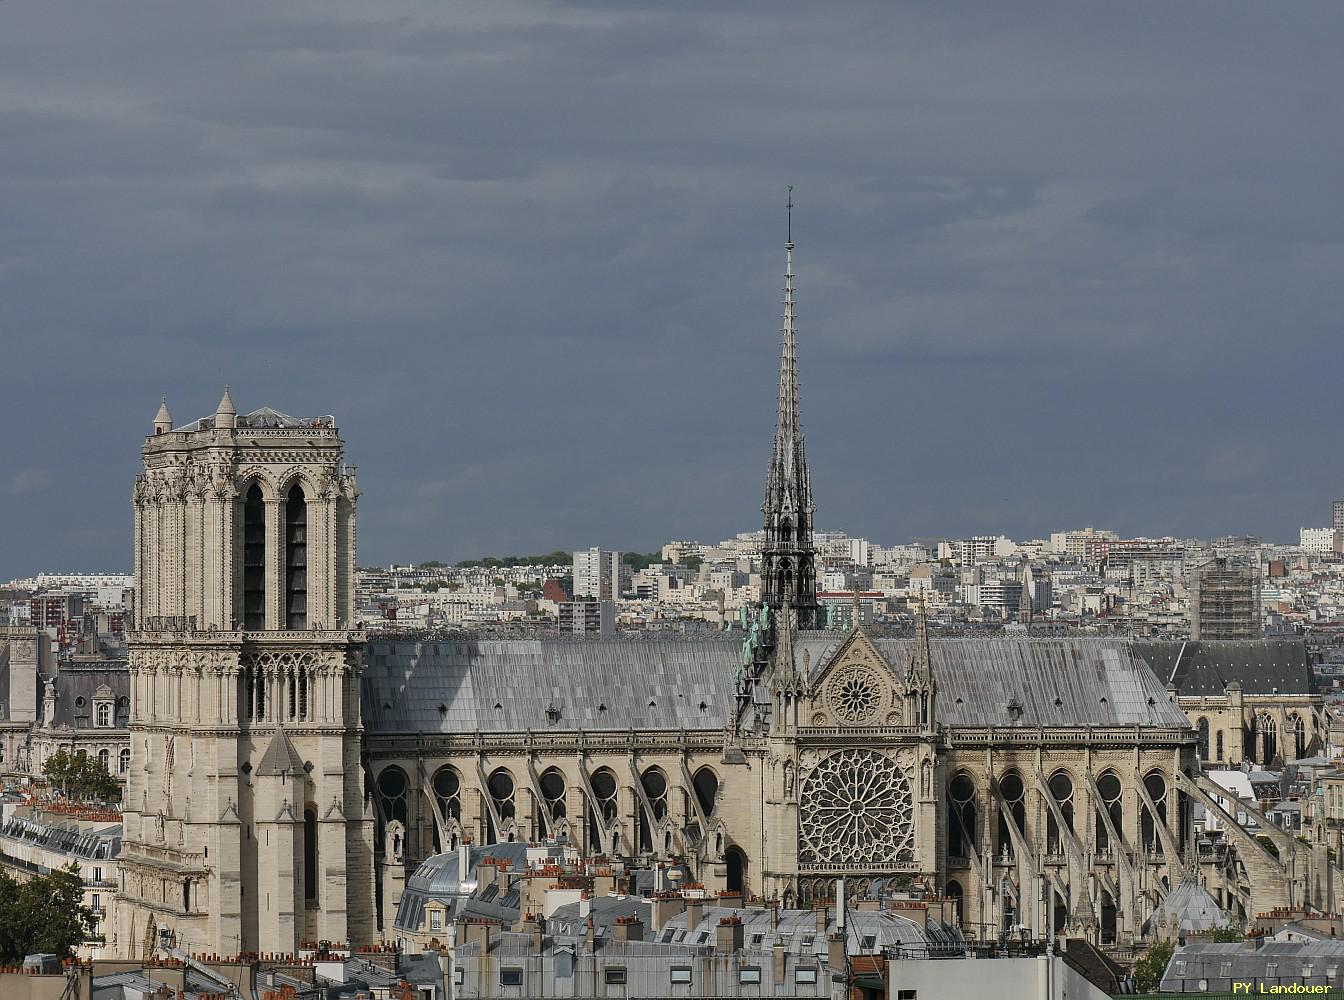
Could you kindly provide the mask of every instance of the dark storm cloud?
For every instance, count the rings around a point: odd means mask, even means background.
[[[1332,459],[1339,329],[1344,322],[1341,67],[1332,50],[1344,17],[1333,4],[1001,4],[324,3],[8,3],[0,5],[0,413],[8,430],[0,481],[4,577],[36,569],[129,566],[129,490],[140,440],[163,393],[181,422],[211,410],[228,381],[240,406],[337,415],[362,481],[361,557],[370,562],[598,544],[647,547],[671,536],[715,538],[754,527],[771,423],[780,292],[783,187],[794,183],[804,412],[822,521],[891,542],[922,534],[1003,531],[1020,538],[1090,522],[1128,532],[1258,532],[1281,539],[1323,519],[1344,485]]]

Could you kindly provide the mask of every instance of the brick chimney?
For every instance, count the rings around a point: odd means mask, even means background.
[[[725,953],[735,953],[741,951],[743,945],[744,933],[742,920],[736,916],[727,916],[720,919],[716,932],[716,950]]]
[[[816,931],[819,933],[825,933],[828,923],[828,908],[824,903],[814,908],[814,914],[816,921]]]
[[[457,946],[479,943],[483,954],[489,951],[491,922],[484,918],[465,918],[458,921],[456,927]]]
[[[687,921],[686,925],[688,930],[692,930],[703,920],[704,914],[704,900],[701,898],[686,898],[685,910]]]
[[[722,890],[717,893],[717,902],[719,906],[730,908],[741,908],[743,899],[742,891],[738,890]]]
[[[834,975],[844,970],[846,959],[846,944],[845,935],[838,933],[828,935],[827,961],[830,972]]]
[[[676,891],[664,891],[655,894],[652,899],[651,906],[651,928],[655,933],[662,930],[670,919],[686,911],[688,902]]]
[[[613,927],[613,941],[623,943],[643,940],[644,925],[637,915],[618,917]]]
[[[528,934],[530,947],[534,953],[538,953],[542,950],[545,922],[541,915],[528,911],[514,926],[514,931]]]
[[[476,871],[477,879],[476,895],[478,895],[487,887],[495,882],[500,861],[492,856],[486,856],[479,860]]]

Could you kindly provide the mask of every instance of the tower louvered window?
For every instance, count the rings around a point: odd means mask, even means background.
[[[286,563],[285,567],[286,627],[290,629],[307,629],[306,582],[306,501],[302,487],[296,484],[290,489],[286,502]]]
[[[249,631],[259,631],[265,629],[265,575],[266,545],[265,512],[260,487],[254,483],[246,494],[243,515],[243,628]]]

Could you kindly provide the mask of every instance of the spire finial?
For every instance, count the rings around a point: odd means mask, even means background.
[[[793,185],[788,185],[788,195],[786,209],[787,207],[787,233],[786,248],[791,250],[793,246],[791,231],[791,220],[793,204],[792,199],[792,195]]]

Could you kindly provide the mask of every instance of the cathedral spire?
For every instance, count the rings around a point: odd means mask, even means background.
[[[794,248],[791,229],[792,201],[790,185],[788,204],[783,326],[778,385],[777,419],[763,505],[765,540],[762,553],[763,599],[778,610],[789,606],[798,610],[799,628],[814,628],[816,619],[815,574],[812,546],[812,517],[814,511],[800,413],[792,255]]]

